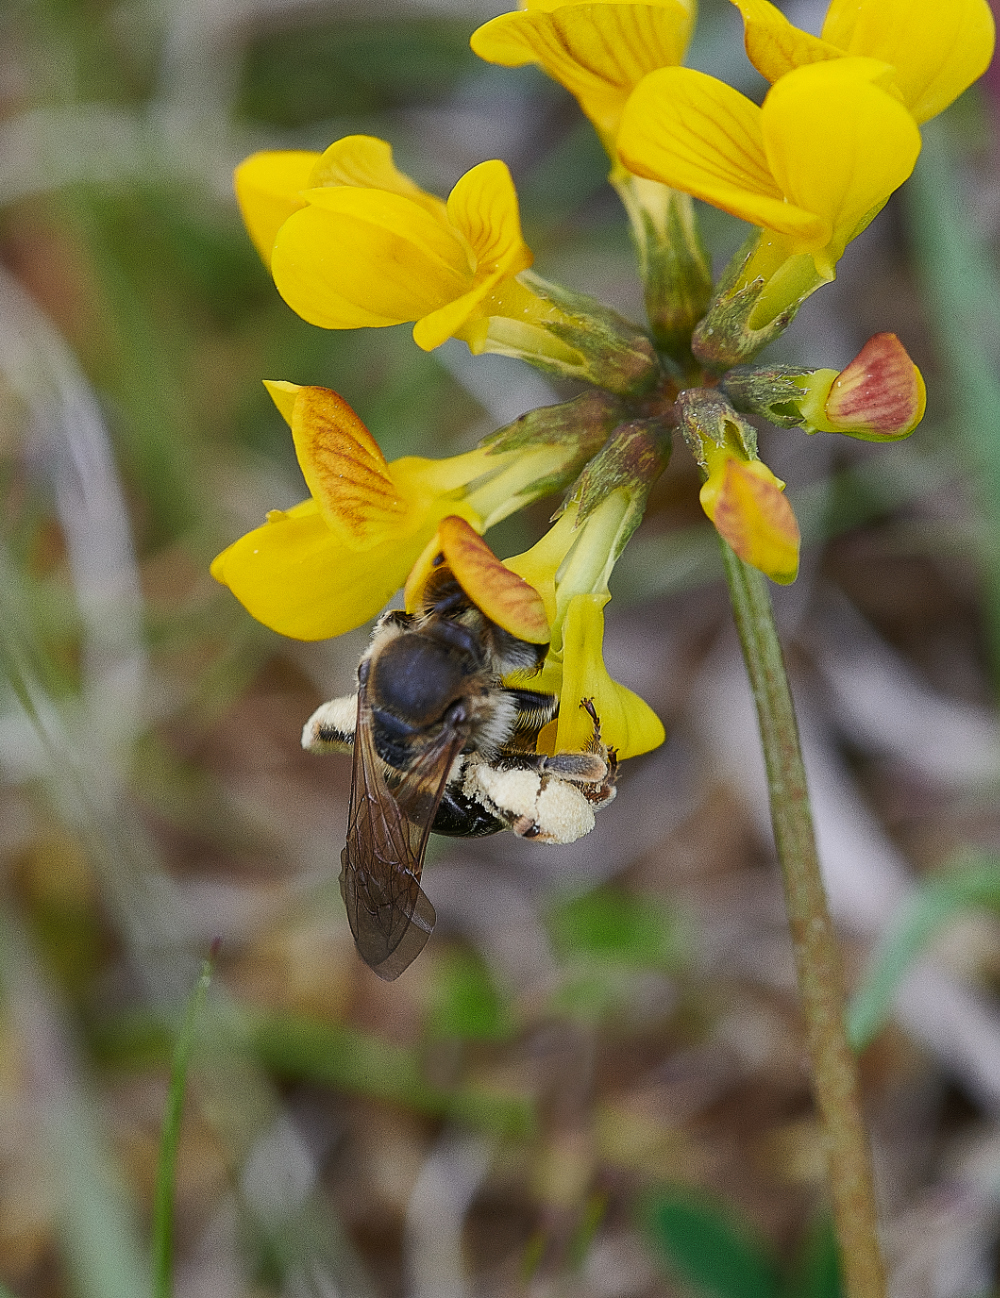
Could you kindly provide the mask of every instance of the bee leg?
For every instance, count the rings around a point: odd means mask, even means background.
[[[537,762],[528,761],[505,767],[499,767],[472,757],[465,767],[463,786],[465,796],[478,802],[519,836],[541,842],[566,844],[574,842],[594,828],[594,811],[591,802],[577,785],[568,780],[541,773]]]
[[[320,706],[307,721],[302,732],[302,747],[308,751],[319,754],[352,752],[357,719],[358,700],[356,694],[328,701]]]
[[[607,776],[608,765],[598,752],[563,752],[550,757],[543,757],[539,764],[539,770],[543,773],[567,780],[589,784],[602,782]]]

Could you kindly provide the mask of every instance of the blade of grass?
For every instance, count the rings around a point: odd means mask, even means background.
[[[979,544],[987,635],[995,686],[1000,685],[1000,381],[997,366],[1000,355],[1000,282],[985,232],[976,234],[963,194],[961,121],[952,113],[925,126],[922,155],[905,191],[917,252],[916,263],[923,276],[929,313],[949,393],[955,446],[968,460],[972,488],[977,498],[980,517]]]
[[[41,1166],[51,1168],[58,1197],[57,1229],[60,1253],[74,1293],[81,1298],[143,1298],[151,1292],[145,1256],[140,1243],[138,1213],[129,1190],[116,1165],[98,1105],[84,1078],[84,1069],[65,1009],[35,952],[29,935],[9,906],[0,910],[0,970],[4,1007],[23,1044],[26,1068],[32,1078],[39,1125]]]
[[[152,1261],[154,1298],[170,1298],[172,1291],[173,1257],[173,1227],[177,1161],[187,1077],[195,1035],[196,1022],[212,978],[215,952],[203,963],[200,975],[188,1002],[183,1023],[174,1051],[158,1160],[152,1223]]]

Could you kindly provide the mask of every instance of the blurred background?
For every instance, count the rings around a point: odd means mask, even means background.
[[[487,67],[468,51],[469,32],[505,6],[486,0],[5,0],[0,15],[0,1291],[18,1298],[143,1298],[148,1290],[150,1220],[171,1053],[202,960],[220,937],[217,975],[198,1018],[178,1165],[175,1255],[177,1298],[455,1298],[522,1294],[582,1298],[836,1298],[818,1129],[812,1110],[761,761],[713,535],[697,504],[697,471],[681,446],[614,578],[606,647],[610,670],[657,707],[669,735],[660,751],[628,763],[593,836],[570,848],[434,839],[424,877],[439,923],[423,955],[396,984],[381,984],[356,958],[337,886],[351,762],[303,754],[300,727],[320,700],[350,691],[367,629],[318,645],[289,642],[257,625],[207,573],[214,553],[304,492],[287,429],[260,385],[264,377],[337,388],[368,423],[388,455],[456,453],[529,408],[572,394],[514,362],[471,357],[459,342],[421,354],[406,327],[341,334],[310,328],[283,305],[242,230],[230,191],[232,165],[258,147],[317,148],[358,130],[390,139],[401,167],[441,194],[472,164],[499,155],[513,168],[538,271],[641,317],[641,299],[626,231],[598,144],[570,97],[535,71]],[[1000,1223],[1000,741],[994,704],[1000,671],[1000,219],[995,84],[988,79],[928,128],[917,174],[845,256],[836,282],[809,301],[775,358],[841,368],[876,330],[896,331],[928,380],[928,416],[912,440],[890,448],[794,431],[762,433],[762,452],[787,486],[806,538],[799,581],[774,593],[800,711],[831,904],[843,936],[894,1289],[907,1298],[984,1298],[997,1294]],[[706,0],[691,62],[759,97],[732,6]],[[490,533],[501,555],[522,550],[546,525],[544,506]],[[703,211],[717,271],[744,235],[734,220]],[[801,5],[788,14],[818,32],[823,6]]]

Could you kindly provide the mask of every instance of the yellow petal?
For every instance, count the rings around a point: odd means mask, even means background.
[[[480,164],[469,171],[457,182],[448,199],[447,212],[451,224],[468,240],[476,260],[475,273],[477,281],[493,275],[498,271],[514,275],[531,265],[533,258],[523,239],[521,228],[517,193],[508,168],[501,160],[492,160]]]
[[[297,394],[302,390],[301,386],[285,381],[276,381],[264,380],[263,383],[277,408],[288,425],[292,427],[294,407]]]
[[[404,196],[377,190],[332,187],[307,190],[308,206],[285,222],[276,241],[272,258],[272,274],[281,295],[303,319],[326,328],[375,327],[416,320],[465,293],[471,285],[472,272],[465,247],[446,222]]]
[[[841,57],[843,51],[828,42],[815,37],[794,26],[769,0],[731,0],[739,9],[744,21],[746,52],[752,63],[767,80],[773,83],[798,67],[827,59]]]
[[[311,173],[320,155],[314,152],[285,151],[281,152],[259,152],[248,158],[235,169],[234,182],[238,204],[250,237],[265,263],[270,266],[272,249],[279,230],[287,218],[306,205],[301,193],[309,187]]]
[[[778,584],[789,584],[797,576],[800,533],[793,512],[772,472],[761,461],[743,462],[728,457],[718,472],[713,472],[701,489],[700,498],[703,508],[722,537],[742,560],[763,572]]]
[[[593,721],[580,702],[591,699],[599,719],[602,739],[606,747],[615,749],[620,760],[652,750],[664,741],[665,731],[658,717],[640,697],[610,677],[603,662],[604,606],[610,596],[603,594],[579,594],[570,601],[564,625],[562,678],[559,693],[560,704],[553,752],[586,751],[593,737]]]
[[[579,534],[576,524],[577,508],[571,507],[562,513],[556,522],[533,547],[519,555],[506,559],[505,566],[526,580],[542,597],[550,625],[555,622],[557,614],[557,602],[555,588],[556,574]]]
[[[356,551],[363,551],[406,530],[408,507],[391,476],[379,446],[350,406],[335,392],[319,387],[303,387],[296,394],[291,425],[297,457],[307,484],[325,520],[343,546]]]
[[[411,611],[417,606],[427,579],[442,562],[446,564],[465,593],[487,617],[512,635],[534,644],[547,644],[551,638],[542,598],[528,583],[502,564],[487,544],[464,518],[450,514],[440,521],[435,538],[415,565],[406,584],[405,595],[406,607]]]
[[[823,38],[848,54],[872,57],[893,65],[893,79],[913,117],[921,124],[943,110],[989,67],[994,45],[994,20],[987,0],[832,0],[823,29]]]
[[[352,135],[336,141],[318,159],[311,174],[311,187],[340,186],[380,190],[395,193],[414,201],[439,220],[445,215],[445,206],[441,199],[423,190],[408,176],[395,167],[392,148],[389,143],[378,138],[364,135]]]
[[[264,524],[228,547],[212,564],[212,576],[224,583],[258,621],[284,635],[306,641],[342,635],[376,615],[402,583],[419,547],[390,540],[361,555],[346,551],[312,502],[308,501],[288,512],[275,511]]]
[[[447,211],[450,224],[467,241],[475,260],[472,289],[421,319],[414,329],[414,340],[425,350],[431,350],[456,334],[500,281],[512,277],[532,264],[533,256],[522,237],[517,194],[508,169],[500,160],[493,160],[475,166],[459,180],[449,197]]]
[[[864,221],[910,175],[921,147],[920,133],[909,113],[895,98],[873,82],[888,71],[875,60],[846,58],[803,67],[781,79],[768,94],[762,107],[762,131],[768,162],[777,183],[792,204],[817,214],[829,228],[832,245],[828,259],[834,263]],[[803,240],[802,250],[817,251],[824,243]]]
[[[502,15],[477,30],[470,41],[473,49],[481,58],[510,67],[535,62],[574,95],[605,141],[612,149],[621,110],[629,93],[646,74],[658,68],[681,63],[690,35],[693,13],[688,5],[673,0],[660,4],[602,3],[531,6],[529,11]]]
[[[810,211],[787,202],[770,170],[764,148],[761,109],[720,81],[692,69],[668,67],[645,78],[627,102],[618,138],[619,155],[629,170],[688,192],[749,222],[802,239],[824,242],[825,223]]]

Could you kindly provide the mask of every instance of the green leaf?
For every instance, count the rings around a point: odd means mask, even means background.
[[[652,899],[635,897],[613,888],[601,888],[564,903],[549,917],[552,935],[560,954],[565,957],[580,954],[619,961],[637,966],[676,967],[681,950],[675,913]]]
[[[429,1017],[428,1028],[434,1036],[476,1040],[498,1040],[510,1035],[512,1028],[511,1019],[482,963],[469,953],[454,951],[442,960],[434,991],[434,1000]]]
[[[648,1233],[667,1262],[670,1271],[710,1298],[778,1298],[779,1288],[777,1269],[766,1247],[752,1235],[746,1226],[736,1221],[727,1209],[695,1196],[688,1190],[661,1190],[650,1199],[646,1213]]]
[[[793,1272],[792,1280],[784,1292],[786,1298],[842,1298],[836,1237],[830,1217],[823,1217],[808,1232]]]
[[[852,1000],[847,1017],[849,1039],[855,1049],[861,1049],[877,1035],[888,1017],[898,989],[908,970],[936,933],[959,912],[977,908],[1000,909],[1000,859],[986,856],[965,857],[962,864],[933,879],[921,888],[901,917],[881,942],[862,984]]]

